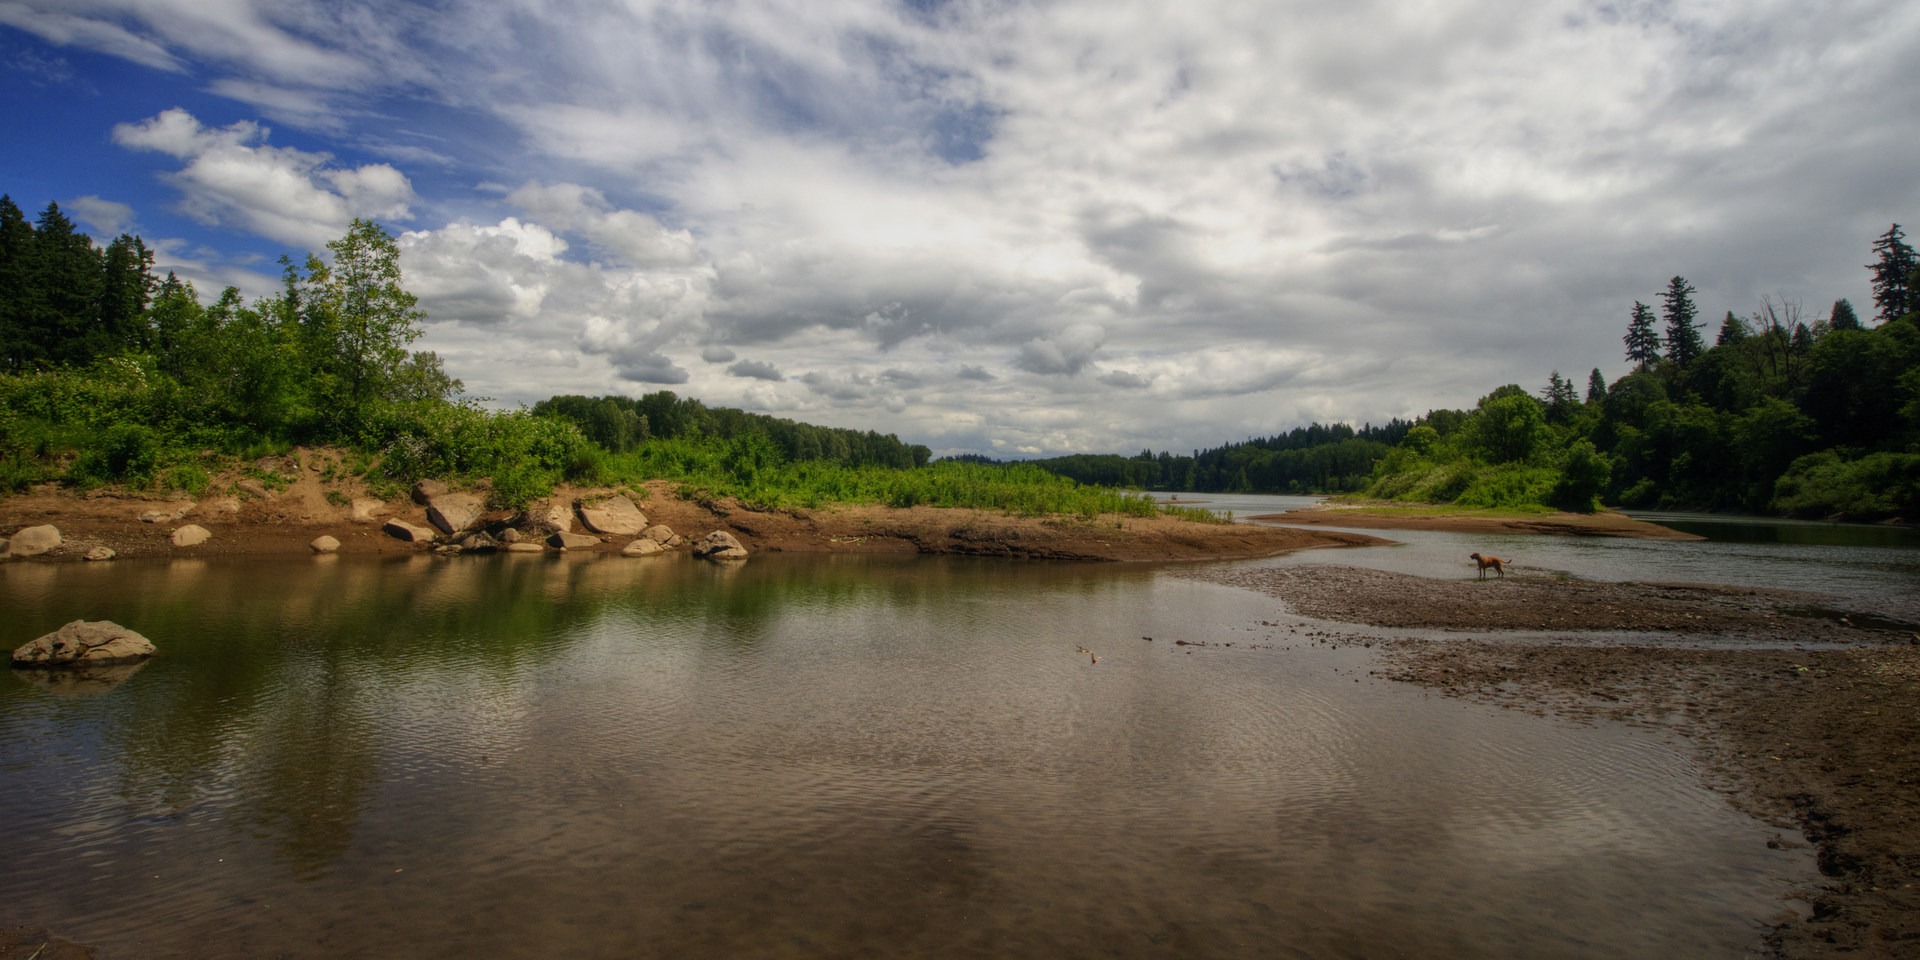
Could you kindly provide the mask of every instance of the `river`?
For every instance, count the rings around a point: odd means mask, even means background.
[[[1370,651],[1300,642],[1274,600],[1153,565],[1029,563],[947,558],[762,555],[740,565],[599,556],[194,561],[0,565],[0,642],[12,647],[73,618],[113,619],[152,636],[163,654],[110,687],[53,690],[25,671],[0,686],[0,815],[10,825],[0,920],[46,926],[118,960],[153,957],[1483,957],[1743,956],[1792,904],[1782,896],[1816,874],[1798,838],[1743,815],[1707,785],[1685,743],[1657,728],[1576,723],[1447,699],[1369,676]],[[1405,546],[1317,552],[1265,562],[1353,562],[1467,576],[1456,542],[1427,540]],[[1579,541],[1524,538],[1522,561],[1583,576],[1666,555],[1592,551]],[[1676,554],[1660,570],[1764,569],[1741,556],[1708,563]],[[1781,561],[1846,586],[1858,562]],[[1701,554],[1744,546],[1690,543]]]

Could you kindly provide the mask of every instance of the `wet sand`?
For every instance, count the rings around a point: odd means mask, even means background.
[[[1357,631],[1322,635],[1336,643],[1366,643],[1381,651],[1377,675],[1434,689],[1444,695],[1591,721],[1605,719],[1672,726],[1697,744],[1712,785],[1755,816],[1798,829],[1815,848],[1824,882],[1801,893],[1811,914],[1781,923],[1764,936],[1768,955],[1789,958],[1907,958],[1920,956],[1920,625],[1889,619],[1812,594],[1685,584],[1600,583],[1536,578],[1436,580],[1338,565],[1258,570],[1195,570],[1194,575],[1267,592],[1303,616],[1359,626]],[[1414,638],[1368,633],[1366,627],[1440,631]]]

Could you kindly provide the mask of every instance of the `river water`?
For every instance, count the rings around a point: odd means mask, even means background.
[[[768,555],[726,567],[686,558],[512,557],[0,564],[0,643],[13,647],[72,618],[113,619],[155,638],[163,654],[109,686],[54,689],[28,671],[0,683],[0,815],[8,825],[0,921],[45,926],[120,959],[158,957],[1738,957],[1757,946],[1765,922],[1795,909],[1782,895],[1815,873],[1796,837],[1742,815],[1708,787],[1684,743],[1655,728],[1577,723],[1454,701],[1369,676],[1370,651],[1296,642],[1274,600],[1153,565],[1016,563],[978,559]],[[1281,562],[1454,563],[1443,543],[1308,554]],[[1571,569],[1542,538],[1528,538],[1529,556]]]

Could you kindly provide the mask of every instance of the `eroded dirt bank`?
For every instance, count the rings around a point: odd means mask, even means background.
[[[1825,882],[1804,894],[1812,913],[1770,930],[1765,945],[1774,956],[1790,958],[1913,958],[1920,952],[1920,627],[1810,594],[1692,585],[1539,580],[1443,581],[1334,565],[1266,570],[1194,570],[1195,575],[1265,591],[1304,616],[1368,626],[1459,631],[1459,638],[1354,638],[1382,649],[1379,674],[1454,696],[1539,712],[1673,725],[1696,743],[1716,783],[1752,814],[1799,828],[1815,847]]]

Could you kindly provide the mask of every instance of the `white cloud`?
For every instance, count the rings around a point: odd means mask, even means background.
[[[114,140],[125,147],[162,152],[186,163],[168,178],[182,192],[181,208],[202,222],[235,226],[264,237],[314,250],[343,234],[353,217],[407,220],[414,197],[408,178],[387,164],[371,164],[353,168],[333,167],[328,155],[266,145],[267,129],[245,120],[222,128],[206,128],[186,110],[173,108],[139,123],[124,123],[113,127]]]
[[[133,223],[133,208],[129,204],[106,200],[94,195],[87,195],[72,199],[65,208],[81,221],[95,228],[95,238],[104,242],[132,229]]]

